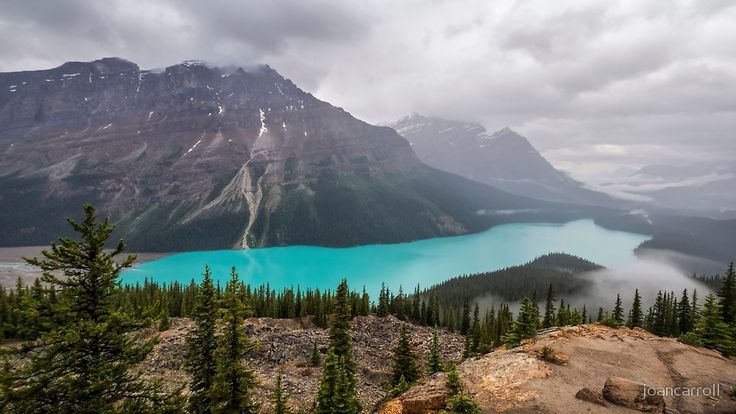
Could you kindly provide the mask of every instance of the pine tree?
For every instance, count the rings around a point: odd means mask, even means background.
[[[206,414],[211,412],[213,403],[211,397],[212,387],[217,370],[215,358],[215,350],[217,345],[215,335],[217,319],[217,311],[216,294],[209,267],[205,265],[203,279],[197,293],[192,314],[192,318],[196,327],[189,333],[186,339],[188,351],[184,367],[191,377],[189,403],[189,411],[194,414]]]
[[[452,364],[449,368],[446,377],[446,385],[449,391],[448,395],[453,396],[461,392],[463,388],[459,376],[459,372],[456,365]]]
[[[470,308],[470,303],[468,299],[465,299],[463,303],[462,314],[461,324],[460,329],[460,335],[467,335],[471,327]]]
[[[538,330],[540,326],[540,317],[541,317],[537,293],[534,291],[530,300],[531,310],[531,317],[534,331]]]
[[[412,384],[419,379],[419,370],[416,363],[416,355],[411,345],[411,336],[406,327],[406,325],[402,325],[398,342],[393,352],[393,363],[391,383],[391,387],[396,387],[403,377],[408,384]]]
[[[382,282],[381,289],[379,295],[379,300],[377,308],[377,315],[375,316],[382,317],[386,317],[389,313],[389,291]]]
[[[721,308],[713,295],[707,295],[702,310],[701,318],[695,330],[697,336],[705,347],[715,349],[729,356],[736,355],[736,341],[734,338],[733,328],[724,322]]]
[[[355,408],[359,406],[354,390],[354,380],[350,378],[350,375],[344,365],[338,365],[337,374],[335,384],[335,391],[332,400],[333,414],[352,414],[358,412]]]
[[[241,300],[240,291],[242,286],[239,282],[237,273],[234,266],[231,271],[231,277],[226,287],[222,305],[222,312],[223,332],[219,339],[215,353],[217,369],[212,389],[213,413],[257,413],[260,406],[253,401],[252,394],[257,384],[257,380],[253,372],[244,365],[245,356],[251,347],[248,341],[243,324],[246,314],[246,309]]]
[[[627,324],[628,328],[642,327],[643,321],[643,314],[641,306],[641,298],[638,291],[636,288],[633,302],[632,307]]]
[[[361,409],[355,393],[355,365],[352,354],[352,340],[350,332],[352,316],[350,296],[347,281],[343,279],[337,288],[334,299],[333,310],[329,333],[330,343],[328,354],[323,365],[323,370],[318,397],[316,403],[316,413],[358,413]]]
[[[169,316],[169,309],[167,305],[163,305],[161,309],[159,323],[158,328],[159,332],[162,332],[167,330],[171,328],[171,324]]]
[[[569,324],[569,316],[568,308],[567,308],[563,299],[561,299],[556,319],[556,322],[557,326],[564,326]]]
[[[687,288],[683,292],[681,299],[678,304],[678,311],[679,330],[680,334],[686,334],[693,330],[694,324],[694,317],[692,309],[690,303]]]
[[[581,316],[582,323],[588,323],[589,319],[589,315],[587,313],[586,306],[584,303]]]
[[[280,372],[277,375],[274,391],[272,398],[273,412],[275,414],[290,414],[291,412],[288,406],[288,394],[283,390],[282,383],[282,376]]]
[[[313,367],[317,367],[321,364],[321,359],[316,339],[313,343],[313,345],[310,358],[310,362]]]
[[[554,291],[551,283],[548,288],[547,292],[544,317],[542,325],[545,329],[546,328],[552,327],[555,322],[555,308],[554,303],[556,299],[555,298]]]
[[[337,288],[335,293],[333,309],[329,332],[330,344],[333,348],[336,355],[340,358],[345,358],[352,361],[352,340],[350,332],[352,318],[350,298],[350,293],[348,287],[347,282],[344,278]]]
[[[620,296],[620,294],[617,294],[617,297],[612,316],[615,321],[621,326],[624,322],[624,313],[622,303]]]
[[[509,347],[513,347],[518,346],[523,339],[530,337],[536,332],[536,325],[534,321],[534,315],[533,306],[527,298],[523,298],[522,301],[518,317],[513,323],[511,330],[503,336],[502,341]]]
[[[480,321],[480,312],[478,303],[476,303],[474,308],[472,328],[470,333],[472,338],[472,349],[473,353],[477,353],[480,341],[481,330]]]
[[[433,374],[442,371],[442,364],[443,366],[442,357],[439,348],[439,336],[437,327],[435,327],[433,331],[432,340],[430,344],[428,357],[427,364],[428,374]]]
[[[440,308],[439,299],[436,292],[430,293],[430,303],[427,311],[431,314],[431,318],[429,318],[428,323],[429,326],[433,326],[439,324],[440,320]]]
[[[420,301],[420,289],[419,285],[417,285],[414,293],[412,299],[412,318],[414,322],[418,322],[421,320]]]
[[[104,249],[114,229],[107,219],[99,223],[94,207],[85,204],[83,221],[67,220],[81,239],[63,238],[41,253],[43,258],[26,259],[27,263],[43,270],[42,281],[50,289],[62,293],[52,305],[53,323],[39,325],[45,327],[40,340],[27,344],[26,349],[32,349],[28,363],[13,371],[5,366],[0,391],[0,406],[6,413],[47,413],[51,412],[98,413],[137,412],[152,410],[175,410],[183,403],[178,397],[163,393],[159,382],[146,381],[132,369],[143,361],[155,345],[156,340],[144,340],[136,333],[144,325],[133,321],[132,316],[114,308],[114,303],[119,274],[134,263],[135,256],[129,256],[119,261],[115,259],[125,251],[125,244],[120,240],[110,253]]]
[[[728,266],[727,270],[722,279],[721,287],[718,292],[719,302],[721,309],[724,322],[736,328],[736,274],[734,271],[734,264],[732,261]]]
[[[340,368],[338,364],[338,358],[335,353],[334,348],[330,346],[329,348],[323,364],[323,370],[316,402],[315,413],[322,414],[331,414],[335,412],[333,398],[336,393],[336,384],[338,380],[338,371]]]
[[[693,289],[692,302],[691,300],[692,310],[694,315],[698,315],[699,313],[699,309],[697,293],[697,289]]]

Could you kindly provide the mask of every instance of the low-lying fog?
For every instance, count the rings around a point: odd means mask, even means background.
[[[578,277],[584,277],[592,282],[592,287],[584,294],[568,297],[557,295],[557,306],[560,299],[581,310],[584,304],[588,313],[595,320],[599,307],[610,313],[615,305],[616,295],[620,294],[627,315],[637,288],[642,298],[642,307],[645,313],[653,303],[659,291],[674,292],[678,302],[685,288],[688,292],[691,299],[693,290],[697,289],[698,304],[702,305],[705,296],[709,293],[713,293],[708,287],[692,277],[691,273],[685,271],[679,264],[692,258],[675,252],[648,250],[629,263],[620,266],[582,274]],[[497,306],[506,301],[492,295],[487,295],[478,300],[482,307]],[[544,305],[546,292],[537,292],[542,310]],[[519,303],[509,305],[516,316],[519,308]],[[718,273],[722,273],[726,268],[725,264]],[[708,265],[715,266],[714,262]]]

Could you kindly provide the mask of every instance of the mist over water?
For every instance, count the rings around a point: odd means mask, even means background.
[[[664,292],[674,292],[678,300],[685,288],[691,297],[693,289],[697,289],[700,304],[707,293],[711,293],[708,287],[689,276],[675,265],[667,260],[666,256],[658,257],[649,255],[626,264],[585,274],[583,276],[592,282],[592,287],[587,294],[569,298],[571,305],[581,307],[585,303],[589,312],[597,312],[598,307],[603,307],[604,311],[611,311],[615,304],[616,295],[620,293],[626,312],[631,307],[635,293],[638,288],[642,301],[642,307],[645,311],[652,304],[660,290]]]
[[[688,289],[688,296],[692,298],[693,289],[697,289],[698,304],[702,304],[706,295],[713,292],[705,285],[692,277],[677,264],[681,254],[669,251],[648,250],[634,260],[596,271],[584,273],[574,276],[584,278],[592,283],[585,293],[572,296],[562,296],[556,293],[557,307],[561,298],[572,307],[581,310],[585,304],[588,315],[592,315],[595,321],[599,306],[606,312],[611,312],[615,305],[616,296],[620,293],[626,316],[631,306],[637,288],[642,301],[642,308],[644,312],[653,304],[659,291],[666,292],[674,292],[678,302],[684,289]],[[518,302],[511,303],[491,293],[475,299],[483,309],[494,306],[497,310],[500,304],[507,303],[511,311],[516,315],[520,307]],[[541,310],[544,306],[546,292],[537,292]]]

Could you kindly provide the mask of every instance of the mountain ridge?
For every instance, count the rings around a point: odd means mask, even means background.
[[[426,166],[418,160],[407,141],[390,128],[370,125],[304,91],[265,64],[251,69],[214,67],[193,60],[156,70],[142,70],[134,63],[118,58],[106,58],[90,62],[69,62],[48,70],[0,73],[0,182],[5,190],[0,197],[0,207],[9,213],[0,218],[0,228],[10,235],[0,243],[10,246],[47,243],[65,230],[64,222],[49,217],[75,216],[80,203],[93,202],[119,226],[117,234],[138,251],[175,251],[305,244],[335,246],[402,241],[479,231],[503,220],[478,214],[483,209],[545,210],[512,218],[522,220],[570,217],[571,208],[516,196]]]
[[[518,195],[560,202],[572,202],[594,205],[611,205],[617,202],[609,196],[586,188],[583,184],[571,178],[568,174],[554,168],[533,146],[527,139],[507,126],[490,134],[480,123],[456,121],[413,113],[395,122],[386,124],[392,127],[409,141],[420,160],[436,168],[452,172],[470,179],[490,185]]]

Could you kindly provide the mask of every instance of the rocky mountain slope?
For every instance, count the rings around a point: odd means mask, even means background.
[[[459,367],[462,382],[485,413],[633,413],[639,411],[662,413],[736,413],[736,402],[730,394],[736,385],[736,361],[724,357],[716,352],[683,344],[671,338],[659,338],[639,329],[612,329],[597,324],[550,329],[523,343],[520,347],[509,350],[498,350],[479,358],[466,360]],[[389,401],[379,412],[383,414],[433,413],[442,408],[446,394],[444,374],[427,379],[397,399]],[[664,393],[667,387],[671,390],[668,395],[639,398],[646,387],[654,390],[649,394]],[[552,350],[551,357],[544,359],[541,351],[546,347]],[[700,389],[700,395],[682,396],[687,389],[691,395]],[[673,388],[679,389],[680,396],[673,395]]]
[[[465,360],[459,367],[462,382],[485,413],[634,413],[634,406],[652,412],[683,413],[732,413],[736,408],[736,402],[729,394],[736,385],[736,362],[713,351],[682,344],[671,338],[657,337],[641,329],[614,329],[595,324],[572,327],[551,328],[511,350],[500,349],[484,356]],[[322,353],[326,352],[327,331],[313,326],[308,320],[277,320],[265,319],[247,319],[246,325],[256,348],[247,362],[259,378],[257,395],[267,412],[276,376],[280,371],[293,408],[310,408],[318,389],[321,368],[309,366],[312,345],[315,340]],[[414,414],[435,413],[443,408],[447,392],[444,373],[426,377],[399,398],[388,399],[385,386],[390,377],[392,351],[404,323],[392,316],[381,318],[371,316],[354,318],[352,330],[355,356],[359,368],[357,372],[357,392],[365,413],[375,410],[384,414]],[[184,338],[193,325],[189,319],[172,319],[172,328],[160,334],[161,342],[141,367],[153,377],[163,376],[171,389],[186,385],[188,378],[182,367],[185,345]],[[701,388],[701,395],[686,397],[667,396],[634,401],[639,388],[645,385],[652,388],[678,387],[682,390]],[[465,337],[441,331],[441,351],[446,362],[460,362]],[[408,325],[420,360],[425,362],[431,337],[432,328]],[[718,395],[704,396],[702,389],[718,389]],[[543,358],[542,351],[546,346],[552,350],[551,358]]]
[[[408,140],[420,160],[431,166],[457,174],[516,194],[549,200],[592,204],[611,205],[615,200],[604,194],[587,189],[580,183],[563,172],[556,169],[522,136],[508,128],[489,134],[482,125],[475,123],[467,123],[413,114],[388,125]]]
[[[293,244],[348,245],[377,242],[392,242],[478,231],[498,222],[499,218],[478,214],[478,210],[525,209],[525,216],[540,216],[540,210],[561,208],[515,196],[428,167],[419,162],[406,141],[390,128],[372,126],[302,90],[266,65],[248,69],[211,67],[200,62],[187,62],[158,70],[143,70],[133,63],[114,57],[90,62],[68,62],[54,69],[0,74],[0,229],[5,236],[0,242],[4,246],[45,244],[67,229],[61,217],[75,216],[82,202],[93,202],[118,223],[119,233],[136,250],[165,251]]]
[[[247,362],[257,375],[259,382],[257,397],[264,405],[265,412],[269,412],[269,399],[273,390],[277,373],[282,372],[284,389],[290,394],[290,404],[293,408],[309,410],[319,389],[321,367],[312,367],[309,362],[313,343],[317,341],[323,360],[329,340],[327,330],[315,327],[308,321],[263,319],[247,319],[246,327],[256,348]],[[371,412],[387,395],[384,385],[390,380],[392,350],[397,343],[401,327],[404,323],[392,316],[381,318],[371,316],[354,318],[352,328],[354,353],[358,368],[356,386],[357,394],[365,412]],[[166,378],[166,385],[174,389],[186,385],[188,378],[182,367],[186,347],[185,336],[194,325],[189,319],[172,319],[172,328],[160,334],[161,341],[142,367],[147,374]],[[446,360],[458,362],[461,358],[465,337],[441,331],[442,354]],[[414,345],[423,361],[427,356],[432,333],[432,328],[409,325]]]

